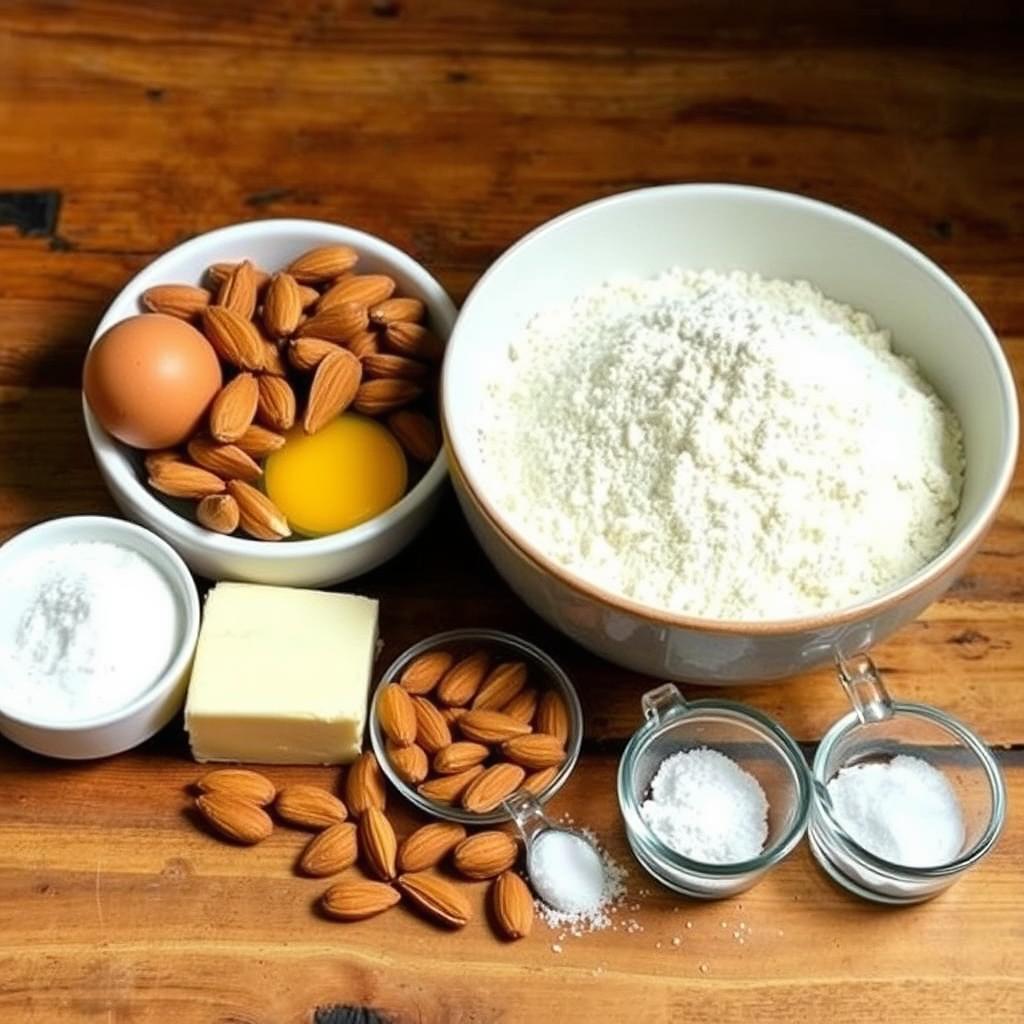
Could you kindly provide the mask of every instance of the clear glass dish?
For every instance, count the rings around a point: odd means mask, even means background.
[[[709,899],[729,897],[749,888],[796,846],[806,831],[812,792],[810,772],[799,748],[787,732],[766,715],[733,701],[711,699],[686,702],[675,685],[667,684],[645,694],[641,700],[646,722],[634,733],[621,758],[618,774],[618,797],[629,843],[640,864],[659,882],[686,896]],[[669,848],[649,827],[639,812],[660,763],[675,752],[706,746],[726,754],[758,780],[769,802],[768,835],[763,852],[755,858],[731,864],[715,864],[695,861]]]
[[[1006,786],[994,757],[981,739],[962,723],[936,708],[925,704],[892,702],[869,656],[863,655],[839,663],[839,677],[855,709],[835,723],[820,743],[813,766],[815,797],[809,832],[811,851],[822,868],[841,886],[867,900],[894,905],[917,903],[940,893],[981,860],[991,850],[1003,829],[1006,815]],[[826,784],[842,769],[857,764],[888,761],[899,755],[918,756],[943,772],[953,789],[962,814],[966,835],[960,852],[954,860],[934,867],[913,867],[893,863],[864,848],[851,837],[836,818]]]
[[[481,826],[499,824],[510,820],[510,813],[502,806],[486,814],[474,813],[457,806],[440,804],[428,799],[399,777],[390,764],[385,747],[385,738],[379,726],[377,703],[383,684],[399,679],[407,664],[422,653],[439,648],[449,650],[458,657],[482,647],[493,654],[495,660],[517,660],[525,662],[533,685],[556,690],[565,700],[570,719],[569,733],[565,748],[567,756],[551,783],[536,798],[541,806],[560,790],[570,776],[578,761],[583,737],[583,713],[575,688],[560,666],[538,647],[518,637],[501,631],[482,629],[462,629],[441,633],[425,638],[404,651],[383,673],[371,701],[369,730],[372,748],[384,774],[399,793],[412,804],[429,815],[459,824]]]

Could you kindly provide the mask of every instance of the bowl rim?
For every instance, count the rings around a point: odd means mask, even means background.
[[[81,539],[88,539],[95,528],[134,536],[146,547],[159,552],[166,560],[171,572],[164,571],[164,566],[153,562],[155,568],[164,576],[182,615],[179,646],[162,672],[131,701],[119,708],[94,717],[64,721],[50,721],[12,713],[0,704],[0,718],[39,732],[81,734],[127,721],[161,699],[179,683],[194,655],[198,640],[201,615],[198,592],[194,579],[182,558],[169,543],[142,525],[112,516],[94,515],[72,515],[57,517],[39,522],[19,532],[0,546],[0,563],[18,552],[27,539],[38,539],[40,535],[77,528]]]
[[[208,555],[258,557],[274,562],[334,553],[359,546],[387,534],[441,487],[447,474],[446,452],[442,449],[419,481],[395,504],[377,516],[342,531],[318,537],[298,537],[276,544],[240,536],[219,534],[207,530],[156,496],[145,486],[132,465],[129,447],[121,444],[102,428],[89,406],[83,391],[81,398],[86,431],[94,455],[108,481],[108,487],[117,492],[174,543],[200,549]],[[428,307],[437,306],[453,324],[457,313],[454,303],[439,281],[420,263],[398,247],[377,236],[345,225],[305,218],[268,218],[240,222],[209,230],[163,252],[140,269],[119,291],[108,305],[88,344],[90,350],[100,336],[124,317],[113,316],[113,308],[127,297],[139,295],[154,271],[163,264],[204,249],[212,242],[227,244],[242,242],[255,234],[285,234],[296,231],[317,232],[354,246],[372,247],[374,254],[417,279]],[[445,343],[451,331],[440,331]]]
[[[1019,412],[1013,378],[1004,352],[986,318],[962,288],[925,254],[890,231],[841,207],[794,193],[757,186],[721,183],[686,183],[635,189],[582,204],[538,226],[509,248],[481,276],[466,299],[447,346],[442,373],[441,425],[452,478],[457,481],[483,518],[516,555],[583,598],[603,606],[606,610],[673,627],[737,635],[779,636],[851,623],[881,613],[934,582],[976,545],[993,522],[1012,481],[1019,443]],[[1007,443],[996,481],[960,535],[919,570],[872,598],[829,612],[779,619],[750,620],[720,619],[675,612],[633,600],[594,583],[552,559],[518,531],[470,479],[459,453],[467,447],[453,432],[446,400],[460,337],[459,326],[493,276],[511,256],[548,233],[604,208],[656,197],[672,198],[679,195],[716,197],[745,197],[764,202],[775,202],[837,220],[852,229],[869,234],[894,249],[949,292],[978,333],[995,372],[1007,421]]]

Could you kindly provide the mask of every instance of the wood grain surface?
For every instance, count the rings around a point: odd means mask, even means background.
[[[77,512],[114,512],[89,455],[80,418],[79,374],[83,352],[102,311],[127,278],[162,250],[196,233],[237,220],[293,214],[346,223],[385,236],[427,264],[458,301],[501,250],[543,220],[580,202],[641,185],[675,181],[741,181],[802,192],[855,210],[906,237],[954,275],[989,316],[1019,377],[1024,376],[1024,26],[1016,3],[893,3],[880,15],[857,3],[756,2],[731,15],[716,0],[530,0],[351,0],[14,3],[0,6],[0,539],[42,518]],[[189,819],[186,787],[196,776],[178,722],[136,752],[86,766],[53,763],[0,742],[0,1021],[21,1024],[64,1022],[274,1024],[338,1021],[749,1021],[1020,1022],[1024,1014],[1024,482],[1019,473],[997,524],[950,595],[877,649],[876,659],[900,697],[930,701],[972,723],[997,749],[1010,789],[1010,817],[1003,840],[984,865],[935,902],[899,912],[864,905],[833,887],[802,846],[759,886],[738,899],[706,905],[679,900],[642,875],[625,846],[614,796],[614,768],[650,681],[612,667],[558,638],[510,595],[473,543],[450,496],[426,535],[394,561],[352,586],[382,599],[383,661],[426,633],[466,625],[500,626],[539,642],[564,664],[579,686],[588,722],[584,758],[552,809],[593,827],[629,872],[630,898],[617,929],[565,940],[541,924],[528,941],[508,946],[492,937],[477,889],[477,921],[452,936],[401,910],[353,927],[322,920],[311,908],[323,885],[293,874],[302,836],[282,828],[257,849],[227,848]],[[812,751],[845,703],[828,671],[732,694],[777,716]],[[337,783],[331,769],[280,769],[274,779]]]

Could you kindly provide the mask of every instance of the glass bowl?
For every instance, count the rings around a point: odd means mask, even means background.
[[[811,778],[805,759],[793,739],[776,722],[759,712],[736,702],[714,699],[686,702],[675,685],[667,684],[645,694],[641,701],[646,721],[632,736],[619,763],[618,797],[628,840],[636,858],[657,881],[686,896],[708,899],[726,898],[748,889],[795,847],[805,833],[811,802]],[[707,746],[725,754],[758,780],[768,800],[768,835],[763,852],[753,859],[729,864],[705,863],[688,858],[667,846],[645,822],[639,811],[662,760],[676,752]]]
[[[538,803],[544,804],[560,790],[571,774],[578,760],[583,736],[583,713],[575,688],[558,664],[539,648],[520,638],[502,631],[483,629],[462,629],[441,633],[428,637],[405,650],[384,672],[371,700],[369,729],[372,748],[383,772],[395,789],[414,806],[433,817],[469,826],[495,825],[512,820],[503,805],[488,813],[475,813],[456,806],[440,804],[425,797],[398,776],[387,757],[385,739],[379,724],[377,704],[383,685],[399,679],[406,665],[421,654],[439,648],[449,650],[457,657],[483,647],[498,660],[518,660],[526,663],[531,683],[541,689],[555,689],[564,698],[570,717],[569,733],[566,745],[566,759],[549,785],[536,796]]]
[[[863,898],[880,903],[900,905],[915,903],[939,894],[989,853],[1003,829],[1006,815],[1006,787],[994,757],[982,740],[962,723],[937,708],[922,704],[891,701],[871,660],[863,654],[849,662],[839,661],[840,678],[855,708],[833,725],[821,742],[813,766],[815,800],[809,831],[810,848],[821,867],[841,886]],[[960,852],[952,861],[928,868],[895,864],[867,850],[848,834],[835,816],[826,784],[843,768],[870,762],[886,762],[900,755],[919,757],[942,771],[953,790],[962,813],[965,837]]]

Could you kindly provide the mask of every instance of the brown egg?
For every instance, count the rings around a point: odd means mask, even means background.
[[[150,450],[179,445],[194,433],[214,396],[222,385],[222,372],[216,353],[203,335],[185,321],[162,314],[148,313],[127,318],[110,328],[91,348],[85,360],[83,385],[87,402],[103,427],[114,437],[133,447]]]

